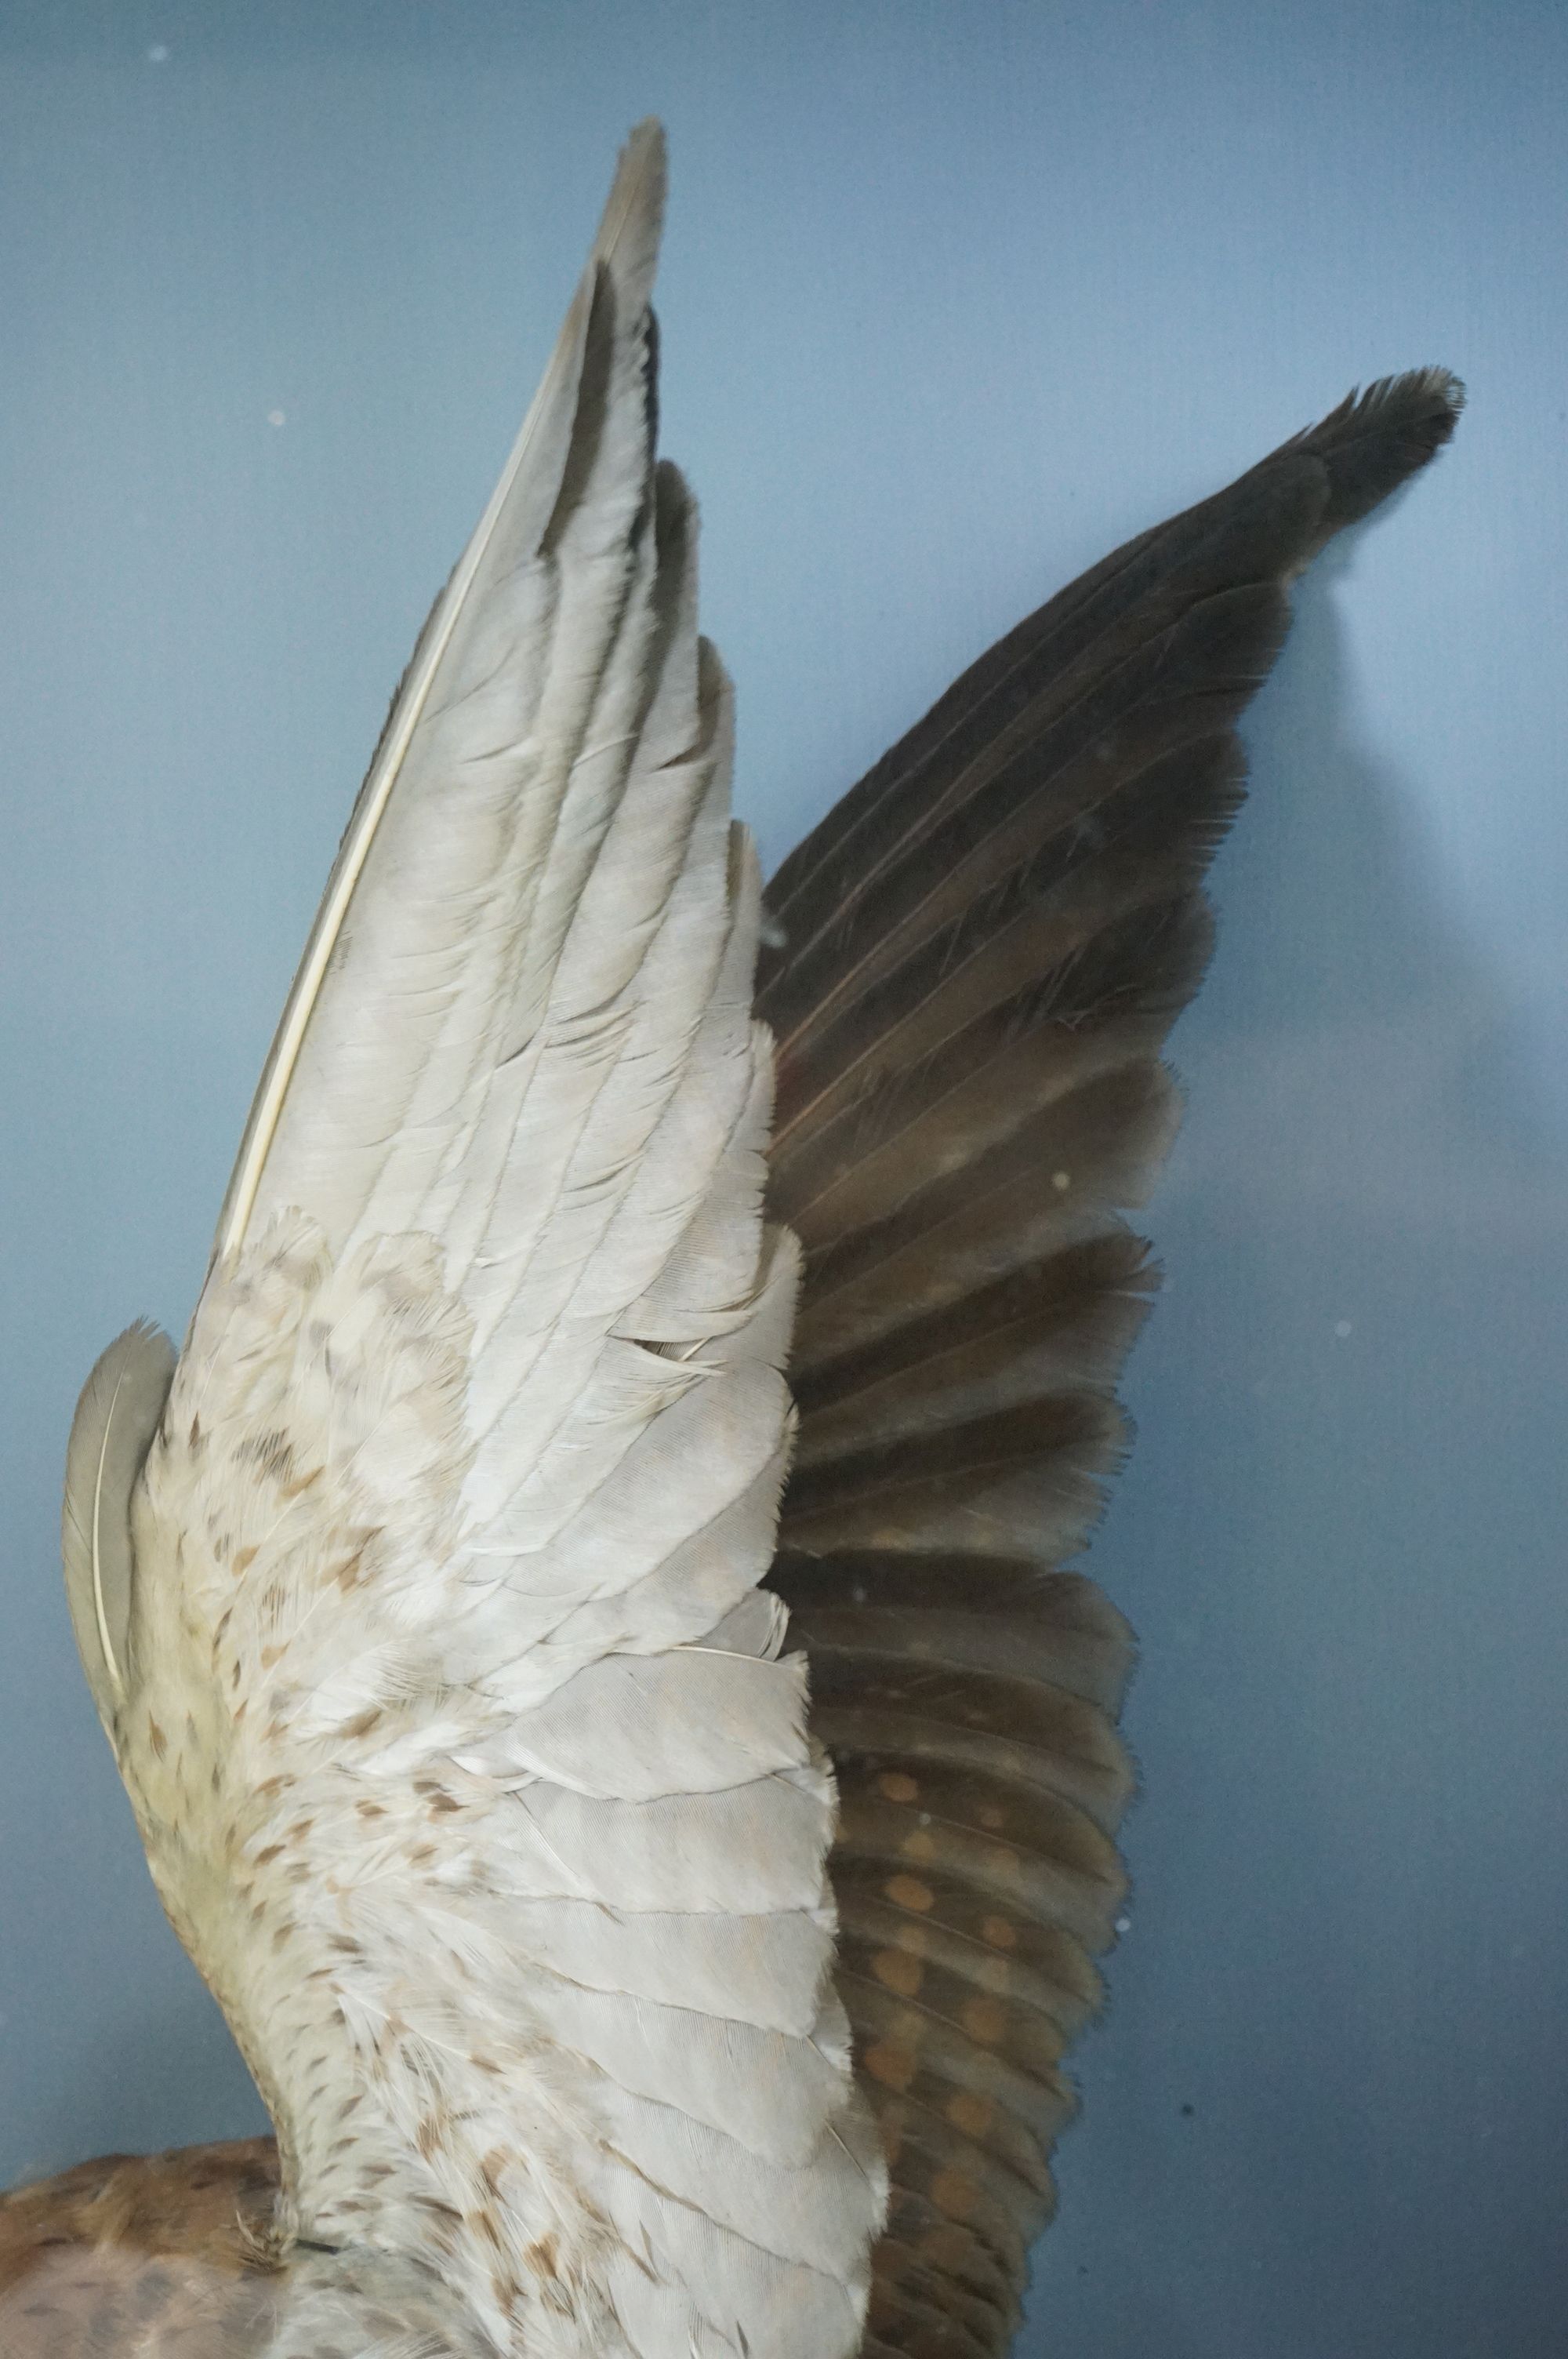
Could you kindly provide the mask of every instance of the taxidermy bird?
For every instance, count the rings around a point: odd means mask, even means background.
[[[1069,2096],[1062,2055],[1095,2005],[1125,1885],[1114,1839],[1132,1779],[1115,1726],[1130,1641],[1115,1609],[1072,1571],[1123,1442],[1114,1382],[1157,1281],[1124,1212],[1149,1191],[1176,1119],[1161,1044],[1208,956],[1203,873],[1243,796],[1236,723],[1285,636],[1290,584],[1336,530],[1367,514],[1449,438],[1461,391],[1436,369],[1375,384],[1212,499],[1124,547],[984,655],[786,860],[766,894],[730,809],[730,690],[697,623],[695,509],[680,474],[655,455],[653,274],[665,179],[661,134],[644,125],[628,145],[587,272],[501,484],[422,634],[359,798],[258,1089],[184,1349],[134,1325],[93,1369],[70,1440],[63,1549],[78,1645],[170,1919],[229,2017],[277,2140],[88,2164],[0,2204],[0,2345],[10,2359],[989,2359],[1010,2346]]]

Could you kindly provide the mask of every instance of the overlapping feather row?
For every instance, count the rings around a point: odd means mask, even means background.
[[[832,1776],[806,1733],[803,1671],[757,1582],[768,1566],[792,1419],[782,1373],[797,1279],[794,1244],[762,1219],[770,1046],[750,1011],[759,891],[750,848],[729,826],[729,686],[696,629],[695,517],[678,475],[652,462],[648,288],[656,225],[656,160],[648,152],[557,357],[573,398],[546,384],[513,503],[487,520],[461,611],[438,608],[438,667],[410,672],[416,717],[388,724],[398,773],[361,801],[357,881],[320,972],[252,1180],[244,1228],[211,1271],[135,1505],[137,1684],[118,1734],[161,1889],[236,2027],[278,2125],[290,2217],[307,2236],[436,2260],[475,2331],[545,2359],[829,2359],[855,2349],[883,2172],[851,2092],[846,2025],[830,1981]]]

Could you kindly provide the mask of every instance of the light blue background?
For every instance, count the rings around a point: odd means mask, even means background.
[[[1078,2359],[1556,2359],[1568,2308],[1568,1851],[1563,1463],[1568,833],[1563,816],[1568,13],[1499,0],[926,5],[9,5],[0,16],[0,516],[5,1375],[0,1701],[0,2180],[101,2151],[243,2131],[261,2117],[226,2034],[162,1921],[73,1656],[56,1563],[58,1473],[75,1389],[101,1343],[141,1309],[184,1325],[257,1067],[386,697],[430,597],[483,500],[579,268],[620,136],[649,110],[670,125],[675,179],[663,293],[665,439],[705,499],[705,613],[740,685],[739,800],[774,857],[989,637],[1119,539],[1214,487],[1369,375],[1439,359],[1468,379],[1472,404],[1451,454],[1306,588],[1298,632],[1251,724],[1258,796],[1220,864],[1221,955],[1175,1046],[1193,1110],[1152,1223],[1173,1277],[1130,1380],[1141,1440],[1091,1560],[1145,1641],[1129,1721],[1148,1785],[1128,1838],[1139,1889],[1107,2024],[1079,2052],[1087,2114],[1062,2149],[1063,2215],[1044,2248],[1025,2351]]]

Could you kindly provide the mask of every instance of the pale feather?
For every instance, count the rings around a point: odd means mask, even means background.
[[[728,820],[730,695],[717,657],[696,636],[695,512],[677,474],[652,459],[648,302],[662,187],[661,143],[645,128],[631,144],[589,268],[502,486],[430,620],[365,784],[251,1117],[205,1289],[133,1506],[132,1683],[114,1734],[166,1904],[228,2011],[278,2125],[289,2221],[311,2240],[409,2256],[436,2268],[493,2347],[549,2359],[686,2359],[692,2351],[843,2359],[857,2346],[884,2175],[850,2086],[846,2022],[830,1985],[832,1777],[806,1737],[805,1678],[757,1582],[768,1566],[793,1419],[784,1379],[798,1256],[762,1219],[771,1047],[750,1013],[759,899],[754,861]]]
[[[130,1491],[144,1462],[169,1389],[176,1358],[167,1335],[139,1321],[116,1338],[100,1356],[81,1393],[68,1445],[62,1519],[62,1552],[67,1594],[77,1642],[101,1717],[108,1723],[125,1693],[133,1571],[129,1515]]]

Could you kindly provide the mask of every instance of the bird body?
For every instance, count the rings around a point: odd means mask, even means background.
[[[1113,1385],[1155,1280],[1119,1209],[1142,1200],[1173,1126],[1160,1044],[1207,956],[1201,873],[1241,796],[1233,723],[1283,637],[1292,576],[1447,439],[1458,395],[1439,371],[1376,386],[1204,506],[1124,549],[990,650],[784,865],[759,968],[761,881],[729,808],[730,691],[697,625],[695,511],[679,475],[655,457],[652,277],[663,195],[663,141],[647,125],[629,143],[583,284],[498,492],[427,625],[365,781],[257,1094],[184,1349],[137,1327],[111,1345],[83,1392],[67,1468],[66,1579],[80,1648],[171,1920],[223,2006],[276,2127],[276,2159],[252,2147],[91,2167],[0,2203],[0,2310],[18,2357],[114,2349],[294,2359],[839,2359],[1000,2353],[1011,2337],[1068,2093],[1059,2059],[1094,2004],[1124,1884],[1113,1836],[1132,1780],[1113,1724],[1130,1645],[1115,1610],[1061,1563],[1081,1545],[1122,1439]]]

